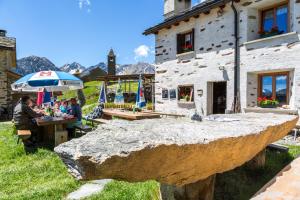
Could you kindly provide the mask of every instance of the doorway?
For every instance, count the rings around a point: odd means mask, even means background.
[[[213,85],[213,114],[225,114],[227,102],[226,96],[227,98],[227,82],[214,82]]]

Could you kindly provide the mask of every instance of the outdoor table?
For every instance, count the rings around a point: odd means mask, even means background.
[[[62,143],[67,141],[68,139],[66,128],[66,125],[70,123],[73,123],[77,121],[77,119],[73,117],[54,117],[50,120],[49,120],[42,118],[36,118],[36,122],[38,126],[43,128],[43,134],[44,132],[43,139],[43,140],[48,142],[50,141],[54,141],[55,145],[56,146]]]
[[[117,117],[122,119],[131,120],[136,120],[149,119],[160,118],[160,114],[150,113],[135,112],[135,113],[131,111],[124,111],[116,109],[104,109],[103,112],[104,115],[112,117]]]

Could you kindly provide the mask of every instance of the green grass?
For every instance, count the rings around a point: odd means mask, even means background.
[[[86,98],[86,105],[94,104],[97,103],[97,102],[99,98],[100,88],[102,84],[102,82],[98,81],[92,81],[84,84],[84,87],[83,92]],[[69,99],[75,97],[77,97],[76,91],[65,91],[67,92],[63,92],[63,95],[58,97],[59,100],[65,99]],[[131,91],[137,91],[138,84],[136,83],[131,83]],[[113,89],[114,90],[116,86],[116,84],[113,84],[108,86],[109,89]],[[125,85],[126,84],[122,83],[122,88],[124,92],[125,90]],[[128,82],[127,84],[127,90],[129,89]]]
[[[16,199],[29,199],[34,200],[47,199],[62,199],[65,195],[74,190],[81,184],[73,179],[68,173],[64,165],[58,157],[53,153],[47,150],[39,149],[37,153],[29,155],[26,155],[22,145],[16,145],[16,138],[12,135],[13,131],[11,123],[1,123],[0,126],[0,199],[5,199],[9,200]]]
[[[140,200],[159,200],[159,185],[156,181],[151,181],[143,183],[138,183],[132,184],[124,182],[123,182],[114,181],[105,186],[105,190],[101,193],[88,198],[87,200]]]
[[[54,153],[48,150],[40,149],[34,154],[30,154],[26,155],[21,144],[17,145],[15,136],[13,135],[14,130],[11,123],[0,123],[0,200],[56,200],[63,199],[69,193],[74,191],[80,187],[83,183],[76,181],[73,177],[69,175],[65,166],[58,156]],[[155,200],[158,193],[158,184],[153,181],[133,184],[124,182],[112,181],[101,194],[92,197],[87,199],[98,199],[113,200],[120,199],[124,200],[128,199],[145,200]]]

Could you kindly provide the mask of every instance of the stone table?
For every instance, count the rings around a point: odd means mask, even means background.
[[[153,119],[130,122],[121,120],[114,120],[109,124],[102,125],[96,130],[82,137],[60,145],[55,150],[76,178],[85,180],[104,179],[108,178],[133,182],[156,180],[166,186],[171,185],[188,192],[188,188],[202,188],[203,184],[207,187],[200,193],[209,193],[213,184],[215,174],[231,170],[250,160],[263,150],[267,145],[284,137],[297,124],[298,116],[292,115],[284,115],[252,113],[245,114],[217,115],[203,122],[197,122],[184,118],[177,119],[173,118]],[[195,199],[199,198],[191,197],[185,199]],[[211,199],[210,196],[203,199]]]

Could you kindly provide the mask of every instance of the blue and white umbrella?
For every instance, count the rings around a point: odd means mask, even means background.
[[[83,83],[81,80],[74,76],[68,73],[55,71],[40,71],[42,72],[38,72],[26,75],[11,85],[13,91],[26,92],[39,92],[44,90],[45,89],[49,92],[64,91],[71,90],[75,90],[82,89],[83,87]]]
[[[98,102],[101,103],[106,103],[107,101],[106,96],[105,83],[103,82],[101,87],[100,94]]]

